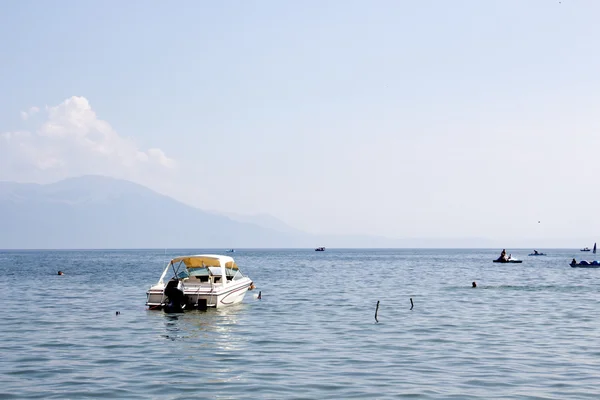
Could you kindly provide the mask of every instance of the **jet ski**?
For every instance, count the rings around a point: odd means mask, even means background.
[[[492,261],[495,263],[522,263],[522,260],[519,260],[514,258],[510,258],[506,259],[499,258]]]
[[[576,268],[600,268],[600,262],[595,260],[593,261],[582,260],[578,263],[573,263],[569,264],[571,267]]]

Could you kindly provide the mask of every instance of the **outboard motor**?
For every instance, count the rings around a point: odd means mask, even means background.
[[[183,292],[178,288],[179,281],[175,279],[171,279],[167,284],[164,293],[167,297],[168,301],[165,307],[165,312],[172,313],[182,313],[185,307],[186,303],[185,296]]]

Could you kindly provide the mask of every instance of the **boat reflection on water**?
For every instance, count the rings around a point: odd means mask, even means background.
[[[237,363],[242,355],[247,354],[251,349],[250,339],[243,331],[240,317],[248,312],[250,308],[247,304],[238,304],[222,309],[209,309],[205,311],[189,312],[176,314],[170,313],[150,313],[164,319],[164,332],[160,336],[168,341],[161,346],[170,351],[183,351],[180,355],[182,359],[197,359],[202,360],[204,366],[210,365],[210,383],[226,383],[238,381],[239,377],[232,366],[232,362]],[[180,376],[190,376],[196,377],[197,371],[180,372]]]
[[[189,312],[176,314],[168,313],[161,313],[160,316],[164,321],[165,332],[160,336],[171,341],[189,341],[193,348],[210,348],[214,350],[222,350],[226,351],[235,350],[240,350],[246,348],[247,341],[244,336],[236,334],[236,330],[240,323],[240,316],[243,316],[249,309],[247,304],[241,303],[224,308],[210,309],[203,311]]]

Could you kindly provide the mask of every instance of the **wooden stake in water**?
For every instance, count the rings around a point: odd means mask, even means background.
[[[375,319],[377,323],[378,321],[378,317],[377,319],[378,312],[380,301],[377,301],[376,309],[375,314]]]
[[[412,310],[414,306],[414,304],[412,298],[410,298],[411,307],[410,310]]]

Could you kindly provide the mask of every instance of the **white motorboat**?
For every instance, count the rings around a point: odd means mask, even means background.
[[[249,278],[243,275],[233,258],[228,256],[206,254],[208,255],[195,255],[178,257],[171,260],[166,267],[157,283],[148,290],[146,305],[151,309],[164,309],[170,312],[180,312],[191,309],[205,309],[209,307],[218,308],[238,303],[242,301],[247,291],[254,288],[253,283]],[[165,279],[170,269],[173,274],[172,278],[165,283]]]

